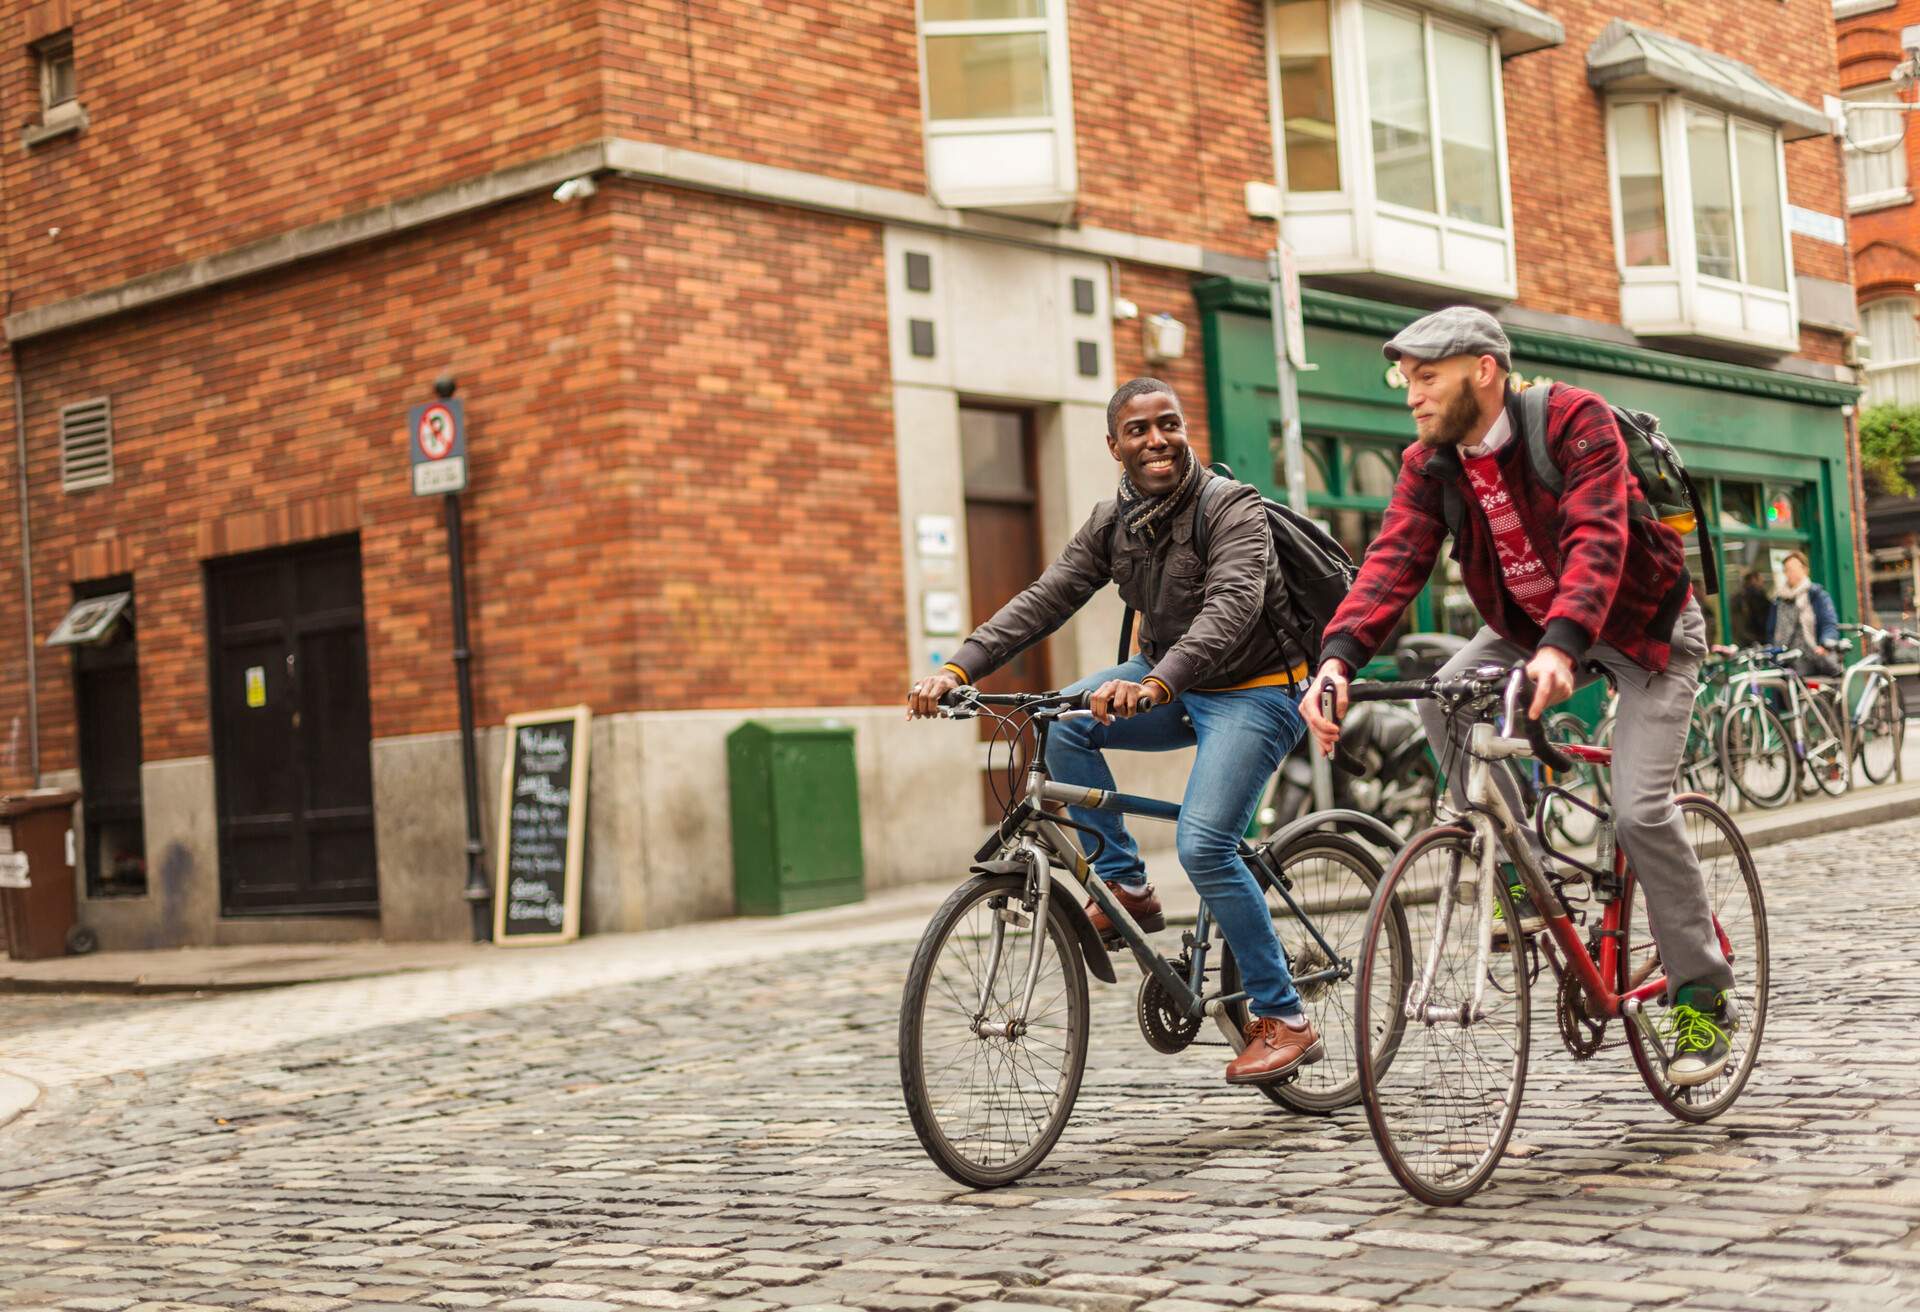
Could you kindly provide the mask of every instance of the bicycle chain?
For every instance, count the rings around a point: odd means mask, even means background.
[[[1562,975],[1556,1003],[1556,1015],[1562,1040],[1570,1054],[1578,1061],[1588,1060],[1598,1052],[1602,1045],[1607,1024],[1606,1017],[1594,1017],[1588,1011],[1586,993],[1575,973],[1569,969]]]

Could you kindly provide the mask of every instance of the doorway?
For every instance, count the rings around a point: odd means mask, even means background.
[[[370,711],[358,539],[344,538],[209,562],[206,567],[212,711],[223,915],[364,914],[378,911],[370,752]]]
[[[965,406],[959,410],[963,467],[971,625],[977,627],[1038,577],[1043,567],[1037,488],[1034,416],[1031,411]],[[1036,643],[997,671],[977,682],[984,692],[1044,691],[1051,686],[1045,643]],[[1004,811],[995,793],[996,780],[983,765],[981,784],[984,820],[997,823]],[[990,741],[993,721],[981,720],[981,739]],[[1027,760],[1023,753],[1016,764],[1016,785]],[[997,781],[1002,799],[1008,787],[1004,774]]]

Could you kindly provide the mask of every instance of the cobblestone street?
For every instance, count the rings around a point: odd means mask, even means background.
[[[1514,1159],[1471,1206],[1438,1212],[1407,1202],[1381,1167],[1358,1107],[1321,1120],[1287,1113],[1219,1081],[1224,1047],[1154,1055],[1133,1027],[1133,986],[1096,986],[1093,1051],[1074,1121],[1046,1165],[1010,1191],[961,1192],[926,1161],[905,1119],[895,1069],[895,1011],[911,941],[888,941],[567,993],[550,981],[515,997],[511,975],[479,989],[413,975],[189,1000],[8,996],[0,1004],[0,1067],[46,1085],[41,1101],[0,1133],[0,1299],[11,1306],[85,1309],[237,1307],[286,1312],[405,1306],[532,1312],[851,1306],[889,1312],[1078,1307],[1094,1312],[1197,1312],[1242,1306],[1344,1312],[1380,1307],[1607,1311],[1632,1306],[1773,1310],[1920,1307],[1920,914],[1919,819],[1762,850],[1775,957],[1773,1007],[1759,1070],[1735,1112],[1704,1128],[1672,1122],[1648,1098],[1618,1037],[1592,1063],[1574,1064],[1542,1019]]]

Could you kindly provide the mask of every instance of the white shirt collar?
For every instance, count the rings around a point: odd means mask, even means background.
[[[1469,458],[1480,458],[1494,454],[1504,446],[1511,436],[1511,428],[1507,412],[1503,407],[1479,445],[1475,446],[1461,446],[1461,454]]]

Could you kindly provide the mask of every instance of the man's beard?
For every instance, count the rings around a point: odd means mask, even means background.
[[[1481,417],[1477,398],[1469,383],[1463,381],[1456,393],[1436,419],[1432,432],[1419,432],[1419,440],[1423,445],[1434,448],[1458,445],[1478,424]]]

